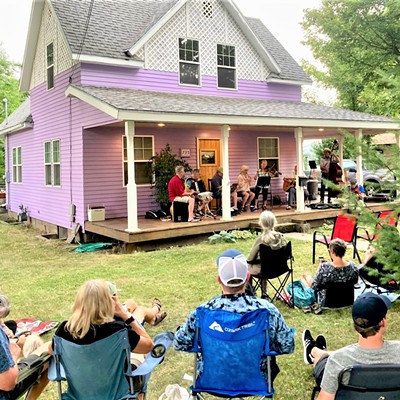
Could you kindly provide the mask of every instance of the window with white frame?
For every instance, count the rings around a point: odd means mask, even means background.
[[[150,160],[154,153],[154,140],[153,136],[134,136],[134,149],[135,171],[135,180],[136,184],[152,184],[151,164]],[[126,186],[128,182],[128,164],[127,141],[127,137],[123,135],[123,178],[124,186]]]
[[[12,177],[12,182],[15,183],[22,183],[22,150],[20,146],[18,147],[13,147],[12,150],[12,168],[13,172]]]
[[[46,50],[46,59],[47,79],[47,88],[48,90],[53,88],[54,86],[54,49],[53,42],[52,42],[47,45]]]
[[[270,138],[258,137],[258,158],[259,162],[262,160],[266,160],[269,167],[274,167],[279,172],[279,138]]]
[[[187,85],[193,85],[200,86],[200,62],[199,41],[185,38],[179,38],[179,80],[180,84]]]
[[[236,78],[236,62],[235,47],[229,45],[217,44],[217,68],[218,88],[236,89],[237,85]]]
[[[44,155],[45,177],[45,186],[61,186],[61,174],[60,151],[60,140],[54,140],[52,141],[46,141],[44,144]]]

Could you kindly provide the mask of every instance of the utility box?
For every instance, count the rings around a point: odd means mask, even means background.
[[[104,221],[105,219],[105,208],[104,206],[102,207],[88,207],[88,221],[91,222]]]

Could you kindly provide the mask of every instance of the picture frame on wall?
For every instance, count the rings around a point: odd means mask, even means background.
[[[216,151],[214,150],[201,150],[200,158],[201,162],[201,165],[205,165],[209,166],[216,165]]]

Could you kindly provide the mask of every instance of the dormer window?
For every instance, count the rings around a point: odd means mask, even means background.
[[[200,86],[200,69],[199,46],[199,41],[185,38],[179,38],[179,80],[180,84],[185,85],[191,85]]]
[[[47,77],[47,88],[48,90],[53,88],[54,86],[54,55],[53,42],[52,42],[46,46],[46,57]]]
[[[217,47],[217,66],[218,84],[218,88],[236,89],[237,86],[236,81],[236,63],[235,48],[234,46],[218,44]]]

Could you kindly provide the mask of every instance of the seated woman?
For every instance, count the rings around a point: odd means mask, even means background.
[[[99,279],[86,281],[79,289],[74,302],[71,316],[68,320],[61,323],[56,331],[56,335],[66,340],[74,343],[78,345],[85,345],[90,344],[108,337],[121,330],[128,329],[128,334],[131,351],[140,354],[145,354],[152,350],[154,345],[152,340],[142,325],[135,317],[135,312],[129,313],[116,296],[112,296],[109,285],[106,281]],[[53,342],[49,347],[49,352],[53,354]],[[115,320],[114,316],[118,317],[121,321]]]
[[[358,271],[356,265],[351,261],[348,262],[343,259],[347,247],[345,242],[340,239],[333,239],[329,246],[329,251],[332,261],[322,261],[319,266],[315,276],[313,279],[310,273],[303,275],[302,281],[315,290],[318,304],[322,307],[324,307],[326,298],[326,286],[335,283],[351,283],[356,284],[358,280]]]
[[[267,210],[267,201],[270,184],[271,179],[270,170],[267,164],[267,160],[261,160],[260,164],[260,168],[254,177],[255,182],[254,193],[255,194],[251,204],[253,206],[256,208],[256,203],[261,191],[263,198],[263,207],[262,205],[263,210]]]
[[[248,173],[249,167],[246,165],[242,165],[240,169],[240,173],[238,177],[238,183],[236,191],[238,196],[242,197],[242,207],[241,212],[245,212],[250,205],[254,197],[254,193],[250,189],[253,180]]]
[[[265,209],[261,214],[258,222],[262,230],[261,234],[255,241],[247,259],[248,269],[251,275],[257,275],[261,273],[260,254],[260,245],[264,244],[274,249],[279,249],[286,246],[286,241],[282,233],[275,231],[274,227],[276,223],[276,219],[273,213]],[[264,279],[261,283],[262,293],[267,293],[266,282]],[[251,287],[252,281],[251,276],[248,283]],[[261,298],[268,298],[264,294]]]

